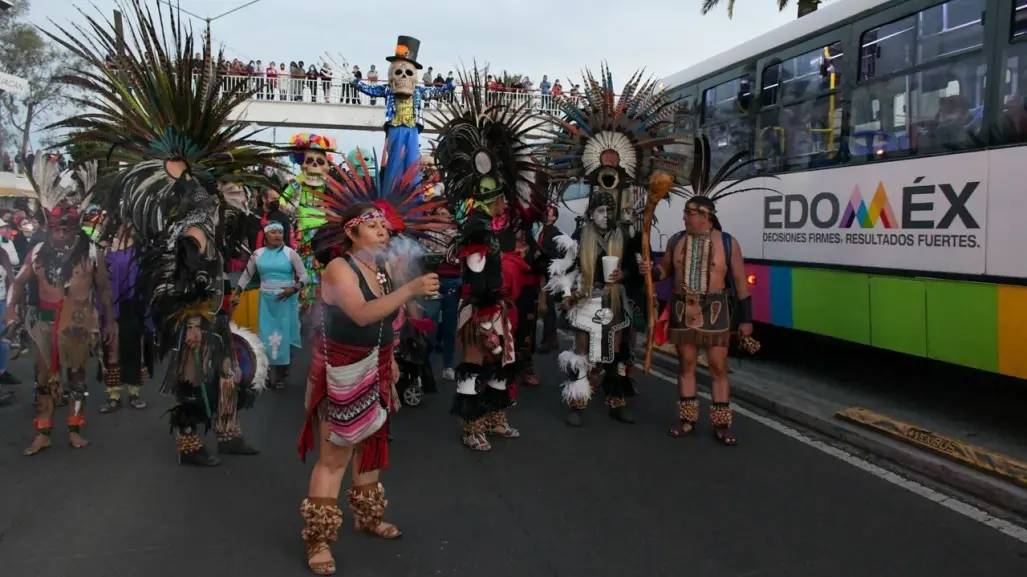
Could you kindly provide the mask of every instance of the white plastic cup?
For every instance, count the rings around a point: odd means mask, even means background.
[[[619,258],[614,256],[602,256],[602,265],[604,277],[608,283],[611,281],[611,277],[618,268],[619,264]]]

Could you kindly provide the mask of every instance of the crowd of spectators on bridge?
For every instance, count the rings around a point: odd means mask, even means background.
[[[227,83],[250,83],[257,99],[303,102],[302,101],[348,104],[383,105],[383,101],[361,95],[348,81],[351,77],[372,84],[386,81],[380,79],[378,67],[372,63],[365,71],[355,64],[348,74],[336,74],[330,62],[307,63],[303,61],[282,62],[254,60],[245,63],[238,59],[222,59],[217,66]],[[554,99],[562,97],[576,99],[580,92],[580,84],[564,84],[558,79],[551,82],[546,74],[536,86],[528,75],[512,75],[505,73],[498,75],[489,74],[486,78],[488,97],[500,102],[504,100],[521,101],[528,99],[542,108],[551,108]],[[420,80],[421,85],[441,87],[448,83],[459,83],[452,70],[444,74],[429,65]],[[196,54],[193,63],[196,68],[202,67],[201,54]],[[115,62],[113,56],[108,56],[108,63],[113,66]]]
[[[321,102],[336,102],[344,104],[379,104],[376,100],[365,97],[363,103],[359,93],[345,81],[352,77],[372,84],[381,82],[377,65],[371,64],[365,72],[359,65],[354,65],[347,75],[336,74],[330,62],[307,63],[303,61],[277,62],[250,61],[246,63],[238,59],[222,61],[219,66],[221,71],[227,78],[226,82],[251,82],[256,91],[255,98],[262,99]],[[537,85],[526,75],[504,75],[488,75],[486,79],[488,92],[496,95],[497,99],[530,97],[537,100],[542,107],[549,107],[553,97],[567,96],[576,99],[580,90],[580,85],[572,85],[568,90],[559,79],[551,82],[546,74]],[[449,70],[445,75],[429,65],[419,82],[426,86],[443,86],[448,83],[459,83],[453,71]]]

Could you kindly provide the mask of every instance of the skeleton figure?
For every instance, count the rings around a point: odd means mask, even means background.
[[[405,174],[410,167],[420,162],[419,134],[423,129],[422,110],[426,101],[451,92],[454,86],[450,81],[441,87],[417,86],[417,71],[423,68],[417,61],[420,41],[408,36],[399,36],[394,54],[386,58],[389,63],[388,84],[369,84],[355,79],[351,81],[357,90],[373,98],[384,98],[386,111],[385,125],[386,137],[385,155],[382,168],[384,172],[383,182],[387,187]],[[416,176],[415,184],[420,183],[420,175]]]
[[[294,206],[298,222],[299,253],[306,269],[309,280],[300,296],[301,307],[306,310],[315,302],[321,267],[314,257],[311,247],[311,242],[316,232],[325,222],[324,212],[321,207],[321,200],[325,194],[325,181],[329,173],[330,165],[328,154],[336,151],[336,142],[332,138],[314,134],[301,133],[292,136],[290,143],[293,149],[292,160],[301,167],[301,173],[282,191],[280,199],[284,205]]]

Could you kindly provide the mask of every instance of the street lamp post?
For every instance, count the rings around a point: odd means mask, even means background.
[[[178,2],[173,3],[169,0],[158,0],[159,3],[162,3],[176,9],[178,11],[196,19],[205,21],[209,31],[210,23],[250,6],[262,1],[264,0],[251,0],[247,2],[213,17],[203,17],[189,11],[181,8]],[[0,0],[1,3],[5,0]]]

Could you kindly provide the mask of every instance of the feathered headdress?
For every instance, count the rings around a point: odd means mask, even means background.
[[[78,170],[79,179],[77,183],[72,179],[64,179],[55,160],[38,150],[34,155],[28,155],[26,162],[31,168],[27,175],[30,182],[38,195],[39,203],[44,212],[48,226],[74,225],[81,221],[82,216],[90,202],[92,190],[96,183],[96,163],[90,163]]]
[[[746,150],[740,151],[728,158],[720,167],[716,173],[711,176],[712,158],[710,141],[706,135],[701,135],[694,138],[693,152],[694,156],[689,179],[689,186],[675,186],[671,192],[687,198],[686,203],[691,202],[705,207],[710,215],[715,228],[720,229],[720,224],[715,215],[715,203],[722,198],[743,192],[757,191],[778,192],[774,189],[762,186],[741,186],[748,182],[749,176],[738,176],[741,170],[760,161],[759,158],[746,158],[750,153]]]
[[[645,187],[651,174],[657,171],[665,171],[675,176],[676,183],[686,184],[690,158],[687,150],[680,149],[690,141],[680,133],[676,117],[686,110],[686,104],[673,98],[669,93],[658,91],[655,79],[643,80],[643,71],[636,72],[624,87],[620,96],[616,97],[611,73],[604,64],[599,80],[589,71],[585,70],[585,88],[579,99],[560,98],[555,101],[561,117],[556,119],[557,129],[551,132],[552,140],[548,147],[550,173],[554,181],[582,182],[609,190],[627,190],[633,187]]]
[[[542,168],[534,157],[538,145],[531,143],[531,137],[547,129],[550,120],[535,113],[527,100],[518,105],[491,102],[487,99],[484,78],[488,73],[475,68],[472,72],[460,71],[458,84],[466,87],[462,98],[440,103],[441,108],[427,123],[439,133],[435,154],[435,162],[441,173],[446,197],[458,207],[468,202],[488,202],[503,194],[515,217],[535,220],[543,213],[547,202],[547,191],[539,187],[535,177]]]
[[[184,174],[192,177],[210,194],[217,195],[217,182],[223,174],[242,173],[256,184],[263,182],[263,171],[245,171],[251,167],[277,164],[278,153],[269,143],[253,138],[257,131],[229,120],[230,113],[248,100],[256,88],[245,83],[226,83],[211,51],[209,26],[200,50],[190,30],[186,30],[173,9],[157,9],[156,17],[138,0],[118,4],[125,16],[123,36],[109,19],[85,16],[86,25],[76,25],[46,34],[86,65],[81,69],[57,79],[83,92],[74,100],[89,111],[51,125],[68,132],[58,147],[77,146],[92,152],[93,158],[127,164],[113,188],[112,208],[126,218],[137,217],[136,230],[144,234],[164,227],[162,212],[169,219],[186,196],[202,197],[180,186]],[[185,172],[169,174],[166,161],[185,164]],[[202,52],[202,63],[194,64],[193,51]]]
[[[422,196],[429,184],[418,178],[421,170],[420,162],[411,165],[401,177],[388,184],[384,183],[384,173],[373,169],[377,164],[377,157],[365,158],[360,149],[343,159],[344,165],[334,165],[325,182],[324,190],[313,192],[328,224],[318,227],[331,233],[327,238],[324,233],[317,239],[322,248],[326,245],[337,244],[345,233],[346,223],[342,220],[349,209],[360,204],[373,204],[382,215],[394,234],[405,235],[421,240],[437,232],[454,226],[451,220],[435,213],[437,209],[447,206],[446,199],[422,201]]]

